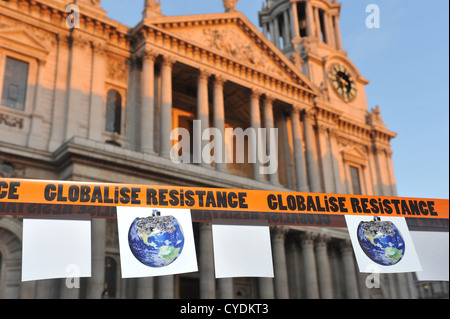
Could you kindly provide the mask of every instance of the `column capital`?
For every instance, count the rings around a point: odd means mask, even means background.
[[[342,253],[349,254],[353,254],[353,249],[352,244],[350,240],[351,239],[346,239],[341,241],[339,247]]]
[[[304,117],[309,119],[311,120],[315,120],[316,118],[316,111],[312,108],[308,108],[303,110]]]
[[[273,105],[274,100],[275,102],[275,97],[269,94],[267,94],[265,95],[264,104],[267,105]]]
[[[250,94],[251,98],[259,99],[263,93],[262,92],[262,91],[256,88],[251,88],[251,90]]]
[[[325,234],[320,234],[318,235],[317,235],[314,241],[316,249],[317,248],[326,248],[331,239],[331,237]]]
[[[225,77],[219,74],[216,74],[214,77],[214,84],[217,86],[223,86],[226,81]]]
[[[162,65],[165,66],[172,68],[172,66],[176,63],[176,59],[174,57],[167,55],[163,55]]]
[[[300,114],[302,110],[298,105],[293,105],[291,112],[291,113],[293,116],[297,116],[297,118]]]
[[[269,230],[271,230],[271,234],[273,239],[276,240],[284,240],[288,231],[285,227],[281,226],[274,226]]]
[[[207,81],[211,75],[211,72],[209,70],[205,69],[199,69],[198,78],[199,82],[200,80]]]
[[[158,55],[159,54],[152,50],[147,50],[142,53],[141,57],[143,61],[150,60],[154,62],[158,56]]]
[[[317,236],[318,235],[314,233],[309,231],[307,231],[302,233],[300,238],[302,246],[303,245],[313,245],[315,240]]]

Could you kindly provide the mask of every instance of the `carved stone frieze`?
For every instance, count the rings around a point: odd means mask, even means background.
[[[5,126],[14,128],[23,129],[24,125],[24,118],[8,114],[0,113],[0,125],[5,125]]]
[[[257,47],[252,41],[244,38],[242,33],[240,30],[233,28],[210,28],[204,28],[202,34],[199,38],[201,42],[206,43],[209,47],[220,51],[243,63],[251,65],[259,70],[269,74],[277,75],[277,77],[286,78],[286,76],[280,68],[272,63],[269,58],[263,54],[264,51]]]
[[[128,74],[128,66],[126,61],[115,57],[109,56],[108,55],[107,62],[107,66],[108,66],[106,75],[108,79],[114,81],[124,83],[126,83],[128,78],[127,76]]]

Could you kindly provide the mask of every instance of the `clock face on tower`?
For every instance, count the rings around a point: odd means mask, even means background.
[[[334,64],[331,68],[329,72],[329,76],[331,81],[331,85],[340,98],[341,98],[346,102],[353,100],[356,96],[357,91],[356,88],[356,84],[352,76],[348,70],[343,66],[339,64]]]

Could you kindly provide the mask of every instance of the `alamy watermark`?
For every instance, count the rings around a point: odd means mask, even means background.
[[[67,275],[66,279],[65,284],[68,289],[71,289],[76,288],[76,289],[80,288],[80,268],[78,265],[74,264],[70,264],[66,266],[65,271]]]
[[[381,271],[380,267],[374,264],[373,264],[366,266],[366,271],[364,272],[370,273],[366,278],[365,283],[366,287],[369,289],[377,288],[376,289],[380,288],[380,275]]]
[[[215,163],[245,163],[245,138],[247,138],[247,163],[260,163],[259,174],[275,174],[278,170],[278,128],[248,128],[244,130],[241,128],[225,128],[223,133],[219,128],[208,128],[201,132],[201,120],[193,120],[193,135],[191,140],[191,134],[186,128],[176,128],[171,131],[170,139],[177,142],[171,147],[170,156],[173,163],[204,163],[208,164]]]
[[[379,29],[380,27],[380,9],[378,5],[374,4],[370,4],[366,6],[366,13],[370,13],[366,18],[366,19],[365,23],[367,28],[371,29],[374,28]]]
[[[74,28],[80,28],[80,10],[78,5],[74,4],[68,4],[65,10],[68,13],[70,13],[67,17],[65,21],[66,22],[66,26],[71,29]]]

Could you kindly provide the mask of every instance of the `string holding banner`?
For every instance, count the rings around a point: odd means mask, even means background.
[[[179,208],[196,210],[253,212],[258,213],[332,215],[339,216],[348,215],[371,216],[384,216],[433,219],[449,219],[449,200],[443,199],[434,199],[336,194],[308,193],[280,191],[232,189],[128,184],[96,183],[18,179],[1,179],[0,184],[0,214],[33,215],[47,212],[48,215],[57,214],[79,215],[88,214],[100,218],[116,217],[109,213],[117,206],[169,208]]]

